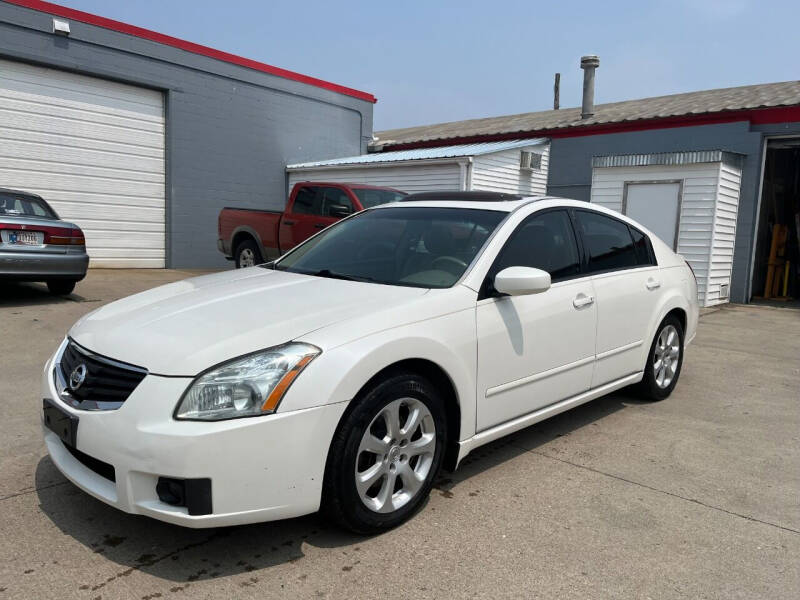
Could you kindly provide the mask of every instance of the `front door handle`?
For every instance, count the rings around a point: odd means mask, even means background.
[[[282,220],[282,225],[289,226],[293,225],[297,222],[290,220],[284,220],[283,222]]]
[[[657,280],[652,278],[649,278],[646,283],[646,286],[648,290],[653,290],[659,288],[661,285],[660,281]]]
[[[573,302],[573,306],[577,309],[590,305],[594,303],[594,296],[588,296],[582,293],[580,293],[574,298]]]
[[[314,228],[320,229],[324,229],[326,226],[326,224],[322,223],[316,223],[315,225],[314,223]]]

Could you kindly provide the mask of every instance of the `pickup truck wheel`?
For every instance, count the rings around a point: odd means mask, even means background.
[[[441,466],[447,437],[447,426],[443,401],[436,388],[426,379],[416,374],[400,372],[378,383],[354,401],[354,406],[344,417],[334,437],[329,451],[323,488],[323,510],[347,529],[362,534],[373,534],[393,528],[411,517],[426,500]]]
[[[48,280],[46,283],[50,293],[56,295],[68,295],[73,291],[76,285],[76,280]]]
[[[254,266],[263,263],[264,261],[259,248],[255,241],[251,239],[247,239],[238,245],[235,252],[235,260],[236,268],[242,268]]]

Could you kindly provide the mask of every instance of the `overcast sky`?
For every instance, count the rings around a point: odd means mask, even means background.
[[[581,54],[598,54],[602,63],[597,73],[596,101],[600,103],[696,90],[798,79],[800,75],[800,37],[797,33],[800,11],[798,0],[730,0],[548,1],[369,1],[365,2],[301,0],[54,0],[62,4],[366,91],[379,98],[374,111],[376,130],[552,108],[553,74],[562,72],[561,106],[580,105],[582,73],[578,65]]]

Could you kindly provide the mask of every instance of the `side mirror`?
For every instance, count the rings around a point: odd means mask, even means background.
[[[345,205],[334,204],[328,207],[328,212],[331,217],[342,218],[349,216],[352,212],[351,208]]]
[[[549,273],[543,270],[535,268],[519,266],[505,268],[497,274],[494,279],[494,287],[498,292],[514,296],[535,294],[543,292],[549,289],[551,285],[551,277]]]

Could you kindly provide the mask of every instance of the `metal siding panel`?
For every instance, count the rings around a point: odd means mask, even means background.
[[[290,188],[300,181],[320,181],[367,184],[394,188],[410,193],[429,191],[459,190],[460,182],[460,169],[457,163],[443,163],[441,164],[389,166],[376,167],[372,166],[364,166],[345,169],[312,169],[290,172],[289,177]]]
[[[56,70],[0,59],[0,136],[4,142],[0,148],[0,176],[5,186],[39,193],[48,200],[63,218],[75,222],[84,230],[92,266],[115,267],[163,267],[165,263],[165,192],[163,95],[155,91]],[[42,141],[55,134],[63,141],[58,152]]]
[[[546,145],[542,154],[541,168],[529,172],[521,171],[520,166],[520,153],[524,147],[475,156],[473,164],[472,185],[472,190],[479,190],[511,193],[525,195],[544,195],[546,191],[548,160],[549,151]]]

